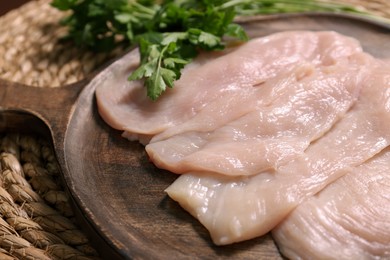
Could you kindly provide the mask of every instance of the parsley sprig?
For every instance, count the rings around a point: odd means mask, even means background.
[[[340,11],[362,13],[362,12],[349,6],[312,0],[53,0],[52,5],[61,11],[70,11],[69,15],[60,22],[69,28],[68,38],[73,40],[78,46],[85,46],[96,51],[109,51],[121,44],[127,46],[138,44],[141,58],[140,66],[129,76],[128,80],[143,80],[147,90],[147,94],[152,100],[156,100],[167,88],[172,88],[175,81],[181,77],[181,71],[186,64],[196,57],[200,50],[223,50],[225,36],[236,38],[243,41],[247,40],[247,36],[243,28],[233,22],[236,15],[249,15],[288,12],[317,11]]]
[[[138,43],[141,56],[141,66],[130,75],[129,80],[133,80],[144,79],[145,85],[147,89],[147,95],[153,100],[157,99],[168,87],[173,87],[174,82],[180,78],[182,68],[196,56],[199,50],[221,50],[225,47],[222,41],[222,36],[229,36],[237,38],[241,40],[248,40],[244,31],[239,25],[232,23],[235,16],[235,12],[233,8],[219,9],[220,5],[215,5],[216,1],[199,1],[172,1],[163,5],[156,13],[151,25],[151,29],[146,33],[142,34],[135,38],[136,42]]]

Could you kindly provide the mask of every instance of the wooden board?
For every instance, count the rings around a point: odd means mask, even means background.
[[[174,181],[177,176],[171,173],[157,169],[149,162],[142,146],[123,139],[119,132],[109,127],[98,115],[94,94],[95,90],[110,68],[106,68],[89,84],[89,79],[70,86],[65,86],[58,89],[41,89],[0,81],[0,130],[11,130],[20,129],[47,134],[51,134],[56,152],[68,190],[72,198],[80,220],[105,259],[192,259],[196,258],[209,259],[229,258],[238,259],[282,259],[270,235],[244,242],[220,247],[213,245],[206,229],[165,194],[164,189]],[[333,30],[356,38],[361,41],[365,50],[378,57],[390,58],[390,31],[389,26],[384,26],[351,16],[320,14],[307,14],[303,15],[281,15],[268,17],[246,18],[241,20],[251,37],[262,36],[275,32],[290,30]],[[119,66],[117,62],[109,66]]]

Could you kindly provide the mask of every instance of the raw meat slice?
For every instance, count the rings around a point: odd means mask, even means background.
[[[387,149],[369,161],[351,170],[344,176],[328,186],[317,195],[310,198],[301,204],[280,224],[271,232],[284,256],[290,259],[377,259],[390,258],[390,150]]]
[[[131,139],[137,139],[141,136],[148,140],[151,136],[191,118],[212,101],[217,98],[223,93],[229,92],[234,93],[241,92],[243,88],[247,88],[272,78],[280,72],[290,69],[296,64],[305,60],[309,60],[319,64],[331,64],[338,60],[357,52],[361,52],[361,48],[358,42],[351,38],[345,37],[333,32],[286,32],[252,40],[221,57],[215,54],[208,58],[206,54],[194,61],[184,69],[181,79],[176,82],[174,88],[167,91],[157,102],[153,102],[148,99],[140,81],[127,82],[127,76],[137,66],[139,57],[136,51],[130,53],[112,66],[112,70],[101,77],[97,77],[96,81],[99,85],[96,91],[96,95],[99,112],[103,119],[113,128],[126,131],[125,136]]]
[[[214,120],[197,120],[198,114],[194,120],[189,121],[188,131],[161,141],[161,135],[166,136],[165,132],[154,137],[146,147],[147,153],[156,166],[177,173],[183,173],[195,171],[203,171],[219,173],[229,175],[251,175],[266,170],[275,169],[284,164],[303,152],[309,146],[310,142],[322,136],[354,103],[360,90],[362,80],[367,72],[365,65],[373,60],[370,56],[359,53],[351,56],[336,65],[315,67],[313,64],[307,63],[300,65],[287,74],[282,73],[276,78],[267,82],[260,88],[256,88],[252,95],[247,95],[251,99],[240,100],[241,94],[238,98],[241,104],[235,104],[251,111],[219,128],[209,132],[203,131],[213,125],[220,125],[219,120],[226,121],[225,109],[222,114],[215,113],[211,115]],[[215,107],[224,102],[223,98],[214,102],[209,106]],[[166,130],[170,133],[178,128],[186,128],[186,123],[183,125]],[[193,124],[195,119],[199,125]],[[264,93],[271,93],[267,97]],[[238,112],[244,108],[237,108]],[[204,110],[208,111],[207,106]]]
[[[166,190],[168,195],[199,220],[209,231],[214,242],[219,245],[228,244],[241,241],[265,234],[272,229],[286,217],[290,212],[302,202],[320,191],[329,184],[346,174],[350,169],[368,160],[388,146],[390,141],[390,84],[390,73],[380,65],[374,68],[363,89],[356,104],[348,114],[341,120],[324,136],[316,141],[305,151],[304,155],[281,167],[276,172],[270,171],[247,177],[232,177],[202,173],[183,174],[170,186]]]

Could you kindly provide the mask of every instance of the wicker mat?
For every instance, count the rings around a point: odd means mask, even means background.
[[[49,142],[41,137],[28,136],[15,133],[2,133],[0,137],[0,217],[0,259],[98,259],[98,255],[82,231],[78,228],[59,177],[59,169]],[[59,39],[67,32],[58,25],[58,20],[64,15],[49,5],[50,0],[39,0],[30,2],[0,17],[0,78],[39,87],[54,87],[76,82],[82,79],[110,59],[121,54],[122,50],[117,50],[107,54],[95,54],[79,50],[70,44],[59,43]],[[390,18],[390,0],[345,0],[341,2],[352,4],[377,15]]]

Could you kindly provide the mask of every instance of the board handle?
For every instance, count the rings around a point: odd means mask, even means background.
[[[51,88],[45,88],[29,86],[0,79],[0,131],[17,130],[29,132],[45,132],[46,135],[48,129],[52,136],[60,135],[65,131],[71,115],[74,106],[81,91],[88,82],[82,81],[61,87]]]

